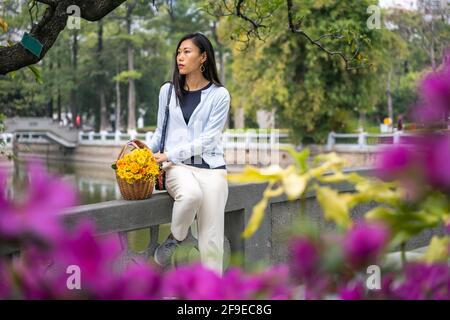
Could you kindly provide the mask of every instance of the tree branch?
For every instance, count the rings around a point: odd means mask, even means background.
[[[347,70],[364,68],[368,66],[363,64],[359,66],[350,66],[351,62],[355,61],[359,55],[360,49],[358,42],[355,40],[357,46],[351,56],[346,56],[345,52],[331,50],[325,47],[320,41],[326,38],[337,39],[342,39],[344,35],[337,33],[330,33],[320,36],[315,40],[301,28],[303,18],[296,22],[294,22],[293,11],[293,0],[287,0],[288,29],[292,32],[302,36],[312,44],[331,56],[339,56],[344,61]],[[237,39],[231,38],[232,39],[240,42],[249,43],[253,35],[262,40],[259,33],[259,28],[267,28],[270,30],[270,24],[268,25],[263,24],[263,20],[270,18],[274,12],[270,12],[264,16],[258,9],[256,0],[255,3],[254,10],[256,14],[256,18],[252,18],[244,12],[245,8],[245,0],[238,0],[234,2],[234,11],[228,8],[225,1],[222,1],[222,5],[218,5],[219,8],[212,13],[208,12],[210,14],[216,16],[224,16],[232,14],[248,23],[249,27],[246,31],[244,40]],[[221,10],[223,6],[230,14],[224,14]]]
[[[319,37],[318,39],[314,40],[306,33],[305,33],[303,29],[297,29],[301,26],[301,22],[294,26],[292,10],[293,5],[292,0],[287,0],[288,19],[289,29],[293,32],[301,35],[307,39],[310,43],[316,46],[326,53],[331,56],[338,55],[345,63],[346,69],[348,70],[362,68],[360,67],[350,67],[350,62],[354,60],[358,56],[359,52],[359,45],[356,49],[352,57],[348,57],[341,51],[332,51],[326,48],[321,44],[320,40],[324,38],[331,37],[338,39],[343,36],[335,33],[331,34],[326,34]]]
[[[67,8],[72,5],[76,5],[80,7],[81,11],[81,17],[89,21],[95,21],[99,20],[127,0],[62,0],[58,1],[54,0],[37,0],[37,1],[48,5],[47,9],[38,24],[32,27],[30,34],[44,45],[40,57],[35,56],[29,52],[19,43],[9,47],[0,48],[0,76],[8,73],[39,62],[53,45],[61,32],[66,26],[68,17]]]

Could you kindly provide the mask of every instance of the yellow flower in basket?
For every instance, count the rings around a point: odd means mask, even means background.
[[[152,193],[155,180],[159,173],[159,165],[155,160],[152,151],[143,143],[137,140],[133,140],[123,147],[118,159],[115,163],[112,164],[112,168],[116,171],[116,175],[122,195],[125,199],[130,200],[144,199],[149,197]],[[128,154],[124,154],[126,146],[131,146],[135,147]]]

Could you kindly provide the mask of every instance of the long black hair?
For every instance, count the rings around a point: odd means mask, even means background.
[[[184,36],[180,39],[176,48],[174,56],[174,69],[172,77],[172,83],[174,84],[174,88],[177,100],[181,101],[185,92],[186,92],[184,88],[186,81],[186,76],[179,73],[177,61],[177,53],[179,48],[181,44],[184,40],[191,39],[195,45],[199,48],[201,54],[206,52],[207,58],[203,64],[204,68],[203,75],[206,79],[212,82],[218,86],[223,86],[219,79],[216,64],[214,51],[213,47],[211,43],[207,37],[201,33],[192,33]]]

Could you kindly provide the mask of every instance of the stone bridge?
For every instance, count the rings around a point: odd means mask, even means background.
[[[26,117],[16,117],[12,118],[8,118],[4,121],[7,132],[18,134],[22,133],[26,134],[28,139],[37,139],[44,138],[52,142],[67,148],[74,148],[77,146],[78,138],[78,130],[70,127],[62,126],[50,118]]]

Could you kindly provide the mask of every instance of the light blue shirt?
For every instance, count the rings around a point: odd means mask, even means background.
[[[182,111],[173,88],[169,109],[169,119],[166,134],[166,139],[164,151],[168,157],[168,160],[176,164],[179,163],[196,155],[200,155],[208,165],[212,168],[225,165],[224,152],[222,142],[222,134],[227,118],[230,106],[230,95],[228,91],[225,87],[219,87],[213,83],[210,87],[201,91],[201,100],[199,104],[193,112],[187,125],[184,119]],[[159,99],[159,103],[157,119],[157,128],[153,134],[149,146],[149,147],[155,154],[159,149],[160,145],[162,128],[165,114],[166,101],[170,83],[166,83],[160,88]]]

